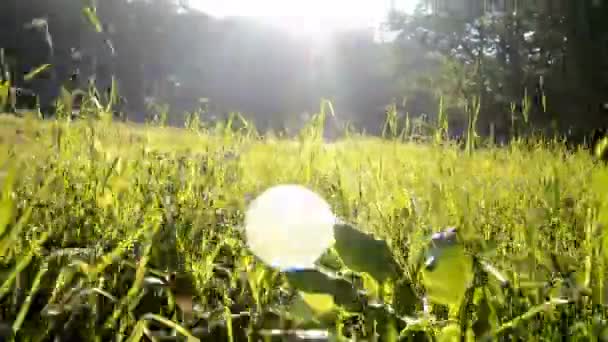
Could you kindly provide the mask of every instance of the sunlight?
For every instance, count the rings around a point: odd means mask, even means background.
[[[296,0],[290,1],[274,0],[191,0],[192,6],[211,15],[219,17],[237,16],[258,18],[262,21],[269,23],[296,34],[322,34],[330,32],[357,28],[376,27],[383,21],[392,3],[397,9],[409,12],[413,10],[418,0],[334,0],[330,1],[316,0]]]
[[[247,243],[252,252],[269,265],[284,270],[309,269],[314,267],[315,262],[334,242],[334,233],[333,229],[336,219],[329,204],[320,196],[314,192],[300,185],[282,184],[268,189],[258,196],[248,207],[245,220],[245,228]]]

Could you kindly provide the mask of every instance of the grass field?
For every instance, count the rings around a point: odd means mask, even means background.
[[[540,143],[533,145],[514,142],[507,147],[478,149],[469,155],[456,146],[415,144],[357,136],[326,144],[312,139],[286,140],[227,130],[196,132],[190,130],[98,122],[39,121],[2,116],[0,126],[0,335],[22,341],[76,341],[199,340],[218,341],[297,340],[316,335],[319,340],[409,341],[494,340],[559,340],[568,335],[572,341],[608,340],[606,316],[608,239],[604,228],[608,220],[608,169],[593,160],[587,151],[569,152],[557,143]],[[325,272],[289,275],[264,266],[247,250],[242,229],[246,204],[266,188],[283,183],[300,183],[322,195],[342,220],[387,242],[398,271],[393,276],[377,276],[386,265],[376,253],[383,248],[376,240],[345,240],[321,259]],[[429,236],[448,227],[458,227],[458,244],[466,253],[435,254],[436,267],[423,272],[419,261]],[[461,264],[471,262],[472,280],[464,285]],[[355,288],[356,300],[346,299],[350,287]]]

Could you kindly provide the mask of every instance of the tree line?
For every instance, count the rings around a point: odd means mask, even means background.
[[[450,106],[462,108],[470,98],[478,96],[480,100],[480,125],[485,128],[490,121],[504,126],[514,126],[514,121],[564,133],[589,130],[606,124],[606,110],[608,83],[608,21],[608,3],[603,0],[536,0],[532,1],[514,0],[426,0],[413,17],[393,12],[390,21],[391,27],[402,30],[402,40],[418,38],[430,50],[442,58],[442,62],[420,78],[423,87],[434,88],[446,97]],[[407,70],[402,77],[409,77]]]
[[[332,99],[338,117],[372,133],[379,133],[385,118],[384,107],[395,102],[402,117],[406,112],[413,117],[423,114],[435,121],[440,111],[445,111],[452,127],[457,131],[463,130],[474,100],[478,99],[480,133],[487,134],[490,127],[507,135],[516,127],[530,125],[563,132],[605,124],[608,80],[606,2],[602,0],[422,0],[415,14],[393,12],[387,16],[386,27],[399,35],[388,43],[375,43],[371,31],[363,30],[337,34],[324,45],[294,37],[268,26],[245,19],[217,19],[187,7],[184,1],[162,0],[105,0],[94,3],[89,0],[9,0],[0,3],[0,44],[15,85],[35,90],[42,106],[51,108],[62,86],[72,89],[85,88],[92,82],[100,89],[108,89],[114,74],[129,119],[143,122],[151,101],[170,104],[170,123],[181,124],[184,113],[204,103],[211,115],[221,115],[230,111],[241,111],[263,129],[287,127],[307,113],[317,110],[320,98]],[[48,63],[52,66],[39,77],[29,80],[23,76],[34,68]]]

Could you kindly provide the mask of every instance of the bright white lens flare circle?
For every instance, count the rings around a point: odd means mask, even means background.
[[[250,204],[245,216],[245,230],[248,247],[256,256],[269,265],[284,271],[313,268],[315,262],[334,242],[333,228],[336,222],[336,218],[327,202],[317,194],[306,188],[298,185],[279,185],[266,190]]]

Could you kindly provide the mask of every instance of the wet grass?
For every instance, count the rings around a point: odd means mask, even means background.
[[[1,116],[0,125],[0,336],[32,341],[69,340],[178,340],[184,336],[210,341],[296,339],[295,331],[312,328],[331,334],[327,339],[388,340],[450,340],[454,339],[555,340],[568,335],[574,340],[596,340],[606,337],[606,257],[604,224],[608,223],[608,169],[593,160],[587,151],[573,152],[554,142],[514,143],[504,148],[482,148],[470,154],[453,145],[415,144],[357,136],[329,143],[307,138],[288,140],[258,136],[251,130],[190,130],[87,121],[42,121]],[[307,319],[292,309],[293,292],[283,275],[262,265],[247,251],[241,230],[247,202],[266,188],[281,183],[300,183],[326,197],[337,215],[386,241],[416,294],[403,303],[389,282],[381,301],[397,310],[401,318],[394,336],[375,325],[372,316],[343,308],[333,317]],[[484,248],[467,247],[506,279],[497,287],[487,279],[477,279],[467,294],[466,310],[448,311],[442,305],[425,306],[423,287],[415,271],[422,240],[430,234],[454,225],[465,241],[483,241]],[[170,275],[177,271],[185,280]],[[276,330],[282,337],[269,337]]]

